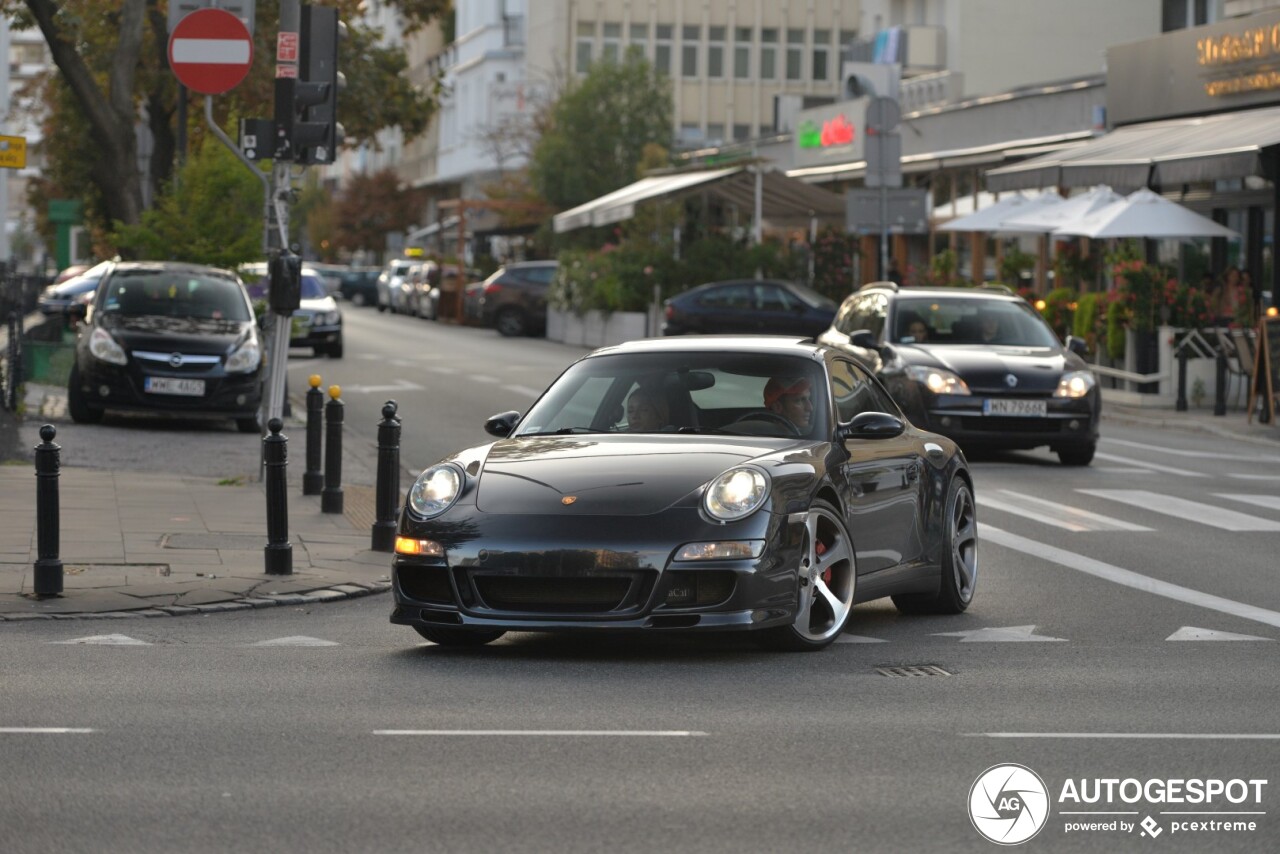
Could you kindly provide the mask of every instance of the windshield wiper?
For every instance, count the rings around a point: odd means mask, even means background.
[[[565,427],[556,430],[526,433],[520,434],[517,438],[578,434],[596,433],[601,432],[590,428],[582,427]]]

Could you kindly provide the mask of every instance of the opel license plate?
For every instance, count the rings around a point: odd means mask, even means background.
[[[205,381],[201,379],[169,378],[162,377],[146,377],[144,383],[144,390],[150,393],[190,396],[203,396],[205,392]]]
[[[983,409],[984,415],[1014,416],[1023,417],[1045,417],[1047,413],[1047,401],[1039,400],[1013,399],[985,399]]]

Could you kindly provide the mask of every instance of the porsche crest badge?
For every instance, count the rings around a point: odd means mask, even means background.
[[[567,506],[574,504],[577,500],[577,496],[563,496],[561,499],[562,504]]]

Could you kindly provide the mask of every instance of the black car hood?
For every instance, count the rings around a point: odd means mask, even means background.
[[[635,437],[612,434],[516,438],[495,442],[481,470],[476,503],[481,512],[510,514],[564,512],[571,506],[574,513],[589,515],[632,516],[655,514],[672,505],[728,468],[794,444],[788,440],[708,442],[687,436]],[[576,499],[568,505],[562,501],[569,497]]]
[[[1007,392],[1039,392],[1056,390],[1063,371],[1084,367],[1076,364],[1079,360],[1063,349],[1004,346],[932,345],[899,345],[898,354],[906,364],[947,369],[961,377],[971,389],[997,389]],[[1009,374],[1017,378],[1017,385],[1010,386],[1007,380]]]
[[[101,317],[99,325],[108,330],[125,349],[162,352],[180,352],[188,354],[225,354],[241,337],[252,324],[248,321],[219,320],[158,316],[124,316],[108,314]]]

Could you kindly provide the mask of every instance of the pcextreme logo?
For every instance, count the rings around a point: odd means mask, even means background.
[[[1016,764],[999,764],[986,770],[973,782],[969,797],[969,815],[976,830],[989,841],[1003,845],[1018,845],[1034,837],[1047,823],[1050,811],[1048,791],[1042,779],[1032,769]]]

